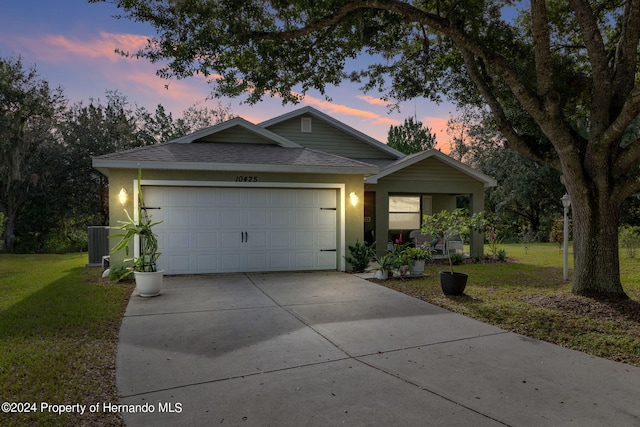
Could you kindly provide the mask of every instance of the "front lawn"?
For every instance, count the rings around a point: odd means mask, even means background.
[[[640,258],[630,258],[621,250],[620,255],[623,287],[631,300],[625,301],[600,301],[574,296],[571,292],[571,285],[562,281],[562,255],[556,244],[533,244],[526,247],[521,244],[504,245],[510,260],[505,263],[484,263],[455,266],[453,270],[469,273],[469,279],[465,294],[460,297],[444,297],[439,284],[439,271],[448,268],[448,265],[428,265],[424,273],[430,275],[425,279],[389,280],[376,282],[458,313],[480,320],[517,333],[610,359],[640,366]],[[571,279],[572,267],[570,262],[569,272]]]
[[[122,317],[132,290],[131,284],[112,284],[100,279],[100,269],[86,267],[87,253],[60,255],[0,255],[0,402],[31,403],[30,413],[0,413],[0,425],[123,425],[119,414],[88,413],[88,408],[84,415],[41,412],[42,404],[82,404],[87,405],[104,402],[118,403],[115,381],[115,358],[117,347],[117,337]]]

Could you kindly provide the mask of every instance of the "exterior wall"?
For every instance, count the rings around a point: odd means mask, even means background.
[[[142,181],[173,181],[197,181],[222,183],[226,185],[235,186],[252,187],[252,182],[241,183],[236,180],[242,177],[253,177],[257,179],[256,186],[268,186],[271,182],[275,188],[279,184],[298,183],[302,189],[306,183],[319,184],[344,184],[344,198],[337,197],[337,211],[339,215],[343,208],[345,213],[344,230],[338,214],[337,232],[338,236],[337,265],[340,266],[345,254],[342,248],[354,243],[358,239],[363,241],[364,201],[364,175],[335,175],[268,173],[253,173],[245,171],[231,172],[221,172],[158,170],[147,169],[142,171]],[[129,169],[110,169],[109,174],[109,180],[110,186],[109,197],[110,225],[117,226],[119,221],[126,221],[125,208],[133,218],[134,212],[134,196],[136,192],[137,170]],[[111,265],[116,266],[122,263],[126,257],[124,251],[112,254]],[[118,202],[118,194],[121,188],[125,188],[128,194],[128,199],[124,207]],[[359,197],[359,203],[355,207],[351,205],[349,196],[352,191]],[[118,239],[110,239],[110,248],[114,247]],[[344,242],[340,242],[340,236],[344,233]],[[115,234],[118,230],[111,230],[111,234]],[[130,247],[130,257],[134,248]]]
[[[198,141],[207,142],[244,143],[276,144],[276,143],[261,136],[251,132],[239,126],[235,126],[235,127],[212,134],[199,139]]]
[[[330,125],[319,119],[310,115],[304,115],[273,125],[267,129],[290,140],[308,148],[314,149],[345,157],[359,159],[373,158],[382,159],[396,159],[393,156],[371,146],[331,125]],[[301,117],[311,118],[312,122],[312,133],[301,133]]]

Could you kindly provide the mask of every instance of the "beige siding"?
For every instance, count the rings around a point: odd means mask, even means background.
[[[303,146],[314,149],[349,158],[364,159],[370,158],[375,159],[394,159],[396,158],[370,145],[315,117],[306,115],[296,117],[286,121],[273,125],[267,129]],[[312,118],[312,133],[301,133],[301,117]]]
[[[237,126],[232,128],[206,136],[198,140],[197,142],[215,142],[238,143],[248,143],[275,144],[275,142],[251,132],[239,126]]]

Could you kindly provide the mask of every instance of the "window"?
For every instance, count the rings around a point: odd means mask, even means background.
[[[389,196],[389,230],[408,230],[419,229],[421,225],[421,196]]]

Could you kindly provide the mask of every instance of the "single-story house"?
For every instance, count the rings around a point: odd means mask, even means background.
[[[484,210],[484,188],[497,185],[495,180],[436,150],[430,150],[408,156],[311,107],[305,107],[255,125],[238,117],[166,143],[95,157],[92,165],[110,179],[110,225],[125,219],[124,209],[137,213],[137,169],[142,168],[142,187],[146,206],[154,221],[163,221],[156,228],[161,254],[158,264],[168,274],[185,274],[258,271],[347,270],[348,246],[358,241],[376,242],[377,252],[385,252],[388,242],[402,235],[405,241],[412,230],[420,229],[421,215],[456,208],[456,195],[470,195],[472,213]],[[481,236],[473,235],[471,243],[471,253],[482,254],[483,242]],[[121,206],[118,196],[122,188],[129,195],[127,203]],[[111,265],[116,265],[124,259],[124,253],[112,255]]]

